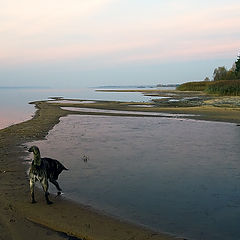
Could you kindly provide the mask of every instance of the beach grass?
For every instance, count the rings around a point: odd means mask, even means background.
[[[205,91],[209,85],[211,83],[207,81],[200,81],[198,82],[190,82],[184,83],[177,87],[177,90],[182,91]]]
[[[217,81],[208,81],[190,82],[184,83],[177,87],[177,90],[182,91],[203,91],[209,94],[214,94],[224,96],[240,96],[240,80],[219,80]]]
[[[207,92],[211,94],[216,94],[228,96],[240,96],[240,80],[223,80],[221,81],[215,81],[210,83],[206,89],[206,93]]]

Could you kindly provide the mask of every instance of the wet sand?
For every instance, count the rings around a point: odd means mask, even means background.
[[[31,204],[27,177],[26,173],[27,165],[23,164],[24,160],[28,155],[24,143],[42,139],[46,136],[48,132],[53,126],[59,122],[59,118],[70,113],[61,109],[60,107],[43,102],[38,102],[36,105],[38,109],[33,119],[7,128],[0,131],[0,142],[1,146],[0,153],[0,230],[1,233],[0,238],[2,240],[34,239],[38,240],[59,239],[70,239],[69,236],[73,236],[82,239],[92,239],[96,240],[101,239],[124,239],[145,239],[173,239],[175,238],[166,234],[155,233],[143,228],[129,223],[125,223],[96,211],[88,207],[70,201],[63,197],[49,196],[55,203],[52,205],[46,205],[42,191],[38,190],[36,194],[37,204]]]
[[[66,103],[36,102],[37,111],[33,119],[4,129],[0,131],[0,220],[0,240],[21,239],[60,239],[70,239],[69,236],[73,236],[82,239],[91,239],[95,240],[102,239],[120,239],[124,240],[129,239],[176,239],[175,237],[165,234],[155,233],[143,228],[129,223],[125,223],[96,211],[88,207],[73,202],[63,197],[49,196],[55,203],[49,206],[45,204],[43,193],[39,190],[36,194],[37,204],[31,204],[27,177],[26,173],[27,165],[23,163],[28,155],[23,143],[44,139],[50,129],[51,129],[58,123],[60,118],[72,114],[87,114],[117,116],[129,116],[142,117],[143,115],[108,113],[93,113],[62,110],[59,106],[93,108],[119,110],[144,111],[156,111],[170,113],[175,113],[198,114],[195,116],[190,116],[187,118],[206,120],[220,121],[240,123],[240,113],[239,108],[221,107],[216,107],[211,105],[196,107],[160,107],[158,106],[145,108],[136,106],[141,103],[129,103],[98,101],[93,103],[78,104]]]

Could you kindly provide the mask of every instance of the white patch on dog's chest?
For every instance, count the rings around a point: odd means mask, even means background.
[[[32,170],[32,172],[30,169],[29,177],[32,179],[34,179],[34,182],[39,181],[41,182],[44,178],[46,178],[45,174],[42,172],[39,173],[39,172],[35,170],[36,171]]]
[[[40,181],[40,182],[45,178],[42,176],[38,175],[34,175],[35,179],[35,181]]]

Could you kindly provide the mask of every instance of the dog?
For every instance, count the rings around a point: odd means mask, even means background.
[[[36,146],[31,146],[28,150],[29,152],[33,152],[34,158],[31,165],[29,172],[30,186],[30,188],[32,203],[36,203],[34,195],[34,186],[36,181],[40,182],[44,191],[47,204],[51,204],[54,203],[50,201],[48,195],[49,195],[48,191],[49,183],[48,185],[48,180],[52,183],[54,184],[58,191],[57,195],[60,195],[62,190],[59,185],[57,181],[59,174],[64,170],[68,170],[67,168],[63,166],[60,162],[54,159],[48,158],[41,158],[40,151],[38,147]]]

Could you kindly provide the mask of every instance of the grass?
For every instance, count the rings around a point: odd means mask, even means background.
[[[197,82],[191,82],[185,83],[181,85],[177,88],[177,90],[184,91],[204,91],[207,93],[211,94],[215,94],[229,96],[240,96],[240,80],[222,80],[218,81],[213,81],[209,82],[205,81]]]
[[[223,80],[221,81],[217,81],[211,82],[208,86],[206,90],[207,93],[214,94],[224,95],[231,96],[240,96],[240,80]]]
[[[176,88],[178,89],[176,90],[185,91],[205,91],[208,86],[211,83],[207,81],[201,81],[199,82],[189,82],[182,84]]]

